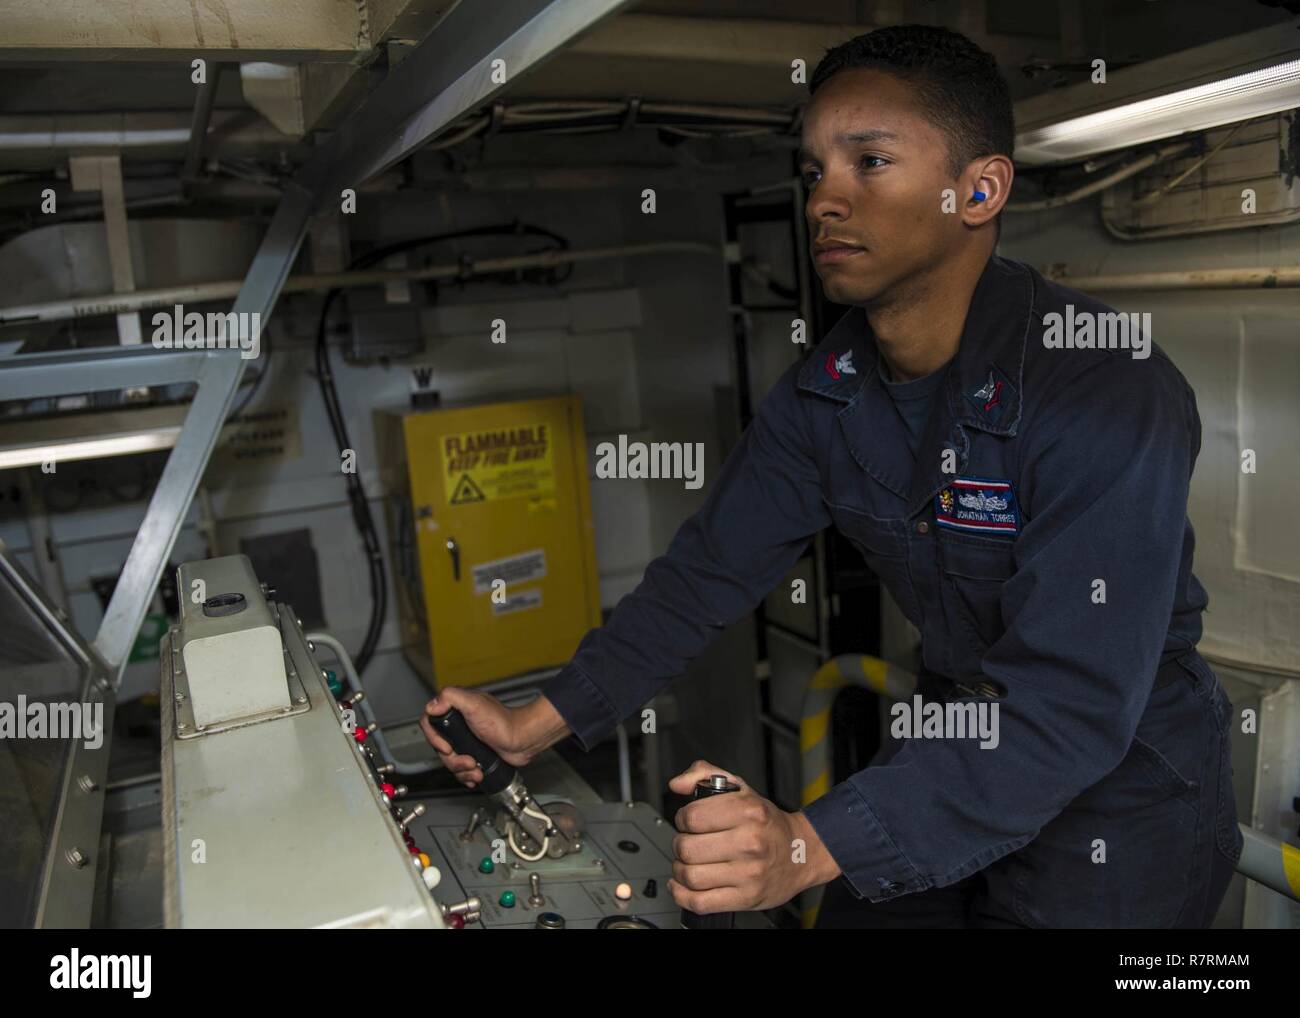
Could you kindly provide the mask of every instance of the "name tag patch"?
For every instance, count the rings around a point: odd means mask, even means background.
[[[1009,481],[966,477],[957,477],[935,497],[935,515],[937,525],[965,532],[1016,535],[1020,528],[1020,518],[1016,497]]]

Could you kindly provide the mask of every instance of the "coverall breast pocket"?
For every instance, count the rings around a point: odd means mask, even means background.
[[[978,651],[985,650],[998,640],[1005,630],[1001,609],[1002,586],[1014,573],[1014,563],[1011,541],[954,534],[940,528],[938,540],[942,593],[950,625],[966,635]]]
[[[908,571],[905,521],[882,519],[864,511],[835,503],[827,499],[826,504],[836,528],[853,543],[870,568],[880,579],[894,597],[905,616],[915,624],[920,624],[920,608]]]
[[[837,529],[853,542],[869,561],[879,558],[888,559],[905,557],[906,551],[905,544],[899,530],[899,522],[880,518],[865,511],[828,500],[824,500]]]

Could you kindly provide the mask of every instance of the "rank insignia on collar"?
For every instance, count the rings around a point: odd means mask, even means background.
[[[852,362],[853,352],[851,348],[837,358],[833,351],[827,353],[825,364],[825,369],[832,379],[838,381],[842,375],[856,375],[857,371]]]
[[[981,386],[966,393],[966,398],[975,408],[981,416],[995,422],[1001,417],[1015,390],[1004,374],[994,366],[990,366],[987,378]]]
[[[1010,481],[970,477],[957,477],[937,494],[934,507],[936,524],[941,527],[969,533],[1016,535],[1020,529],[1020,517],[1016,497]]]
[[[986,411],[1000,403],[1000,396],[1003,383],[995,379],[991,371],[986,384],[974,393],[973,397],[977,402],[984,401],[984,410]]]

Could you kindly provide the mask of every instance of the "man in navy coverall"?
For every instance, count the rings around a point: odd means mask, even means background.
[[[819,926],[985,926],[1205,927],[1212,921],[1242,848],[1231,784],[1228,700],[1197,648],[1207,596],[1192,572],[1193,533],[1185,511],[1201,430],[1193,391],[1164,353],[1136,333],[1125,347],[1062,343],[1059,326],[1113,310],[992,252],[1013,177],[1013,107],[992,57],[955,32],[905,25],[875,31],[829,51],[813,75],[799,153],[814,260],[828,299],[852,307],[808,357],[782,375],[714,482],[704,505],[535,702],[514,710],[483,694],[448,688],[427,707],[432,716],[457,706],[480,737],[517,766],[570,733],[588,748],[680,674],[726,626],[744,617],[786,575],[816,533],[833,524],[855,544],[922,635],[920,690],[928,702],[997,704],[997,746],[971,738],[892,738],[875,761],[796,814],[787,813],[750,790],[691,802],[678,813],[673,899],[699,913],[774,908],[808,888],[827,883]],[[426,737],[465,785],[482,779],[473,759],[455,754],[424,720]],[[701,760],[669,784],[679,794],[721,768]]]

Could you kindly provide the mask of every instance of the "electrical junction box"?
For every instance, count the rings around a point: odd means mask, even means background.
[[[412,412],[377,414],[376,433],[390,491],[404,492],[389,508],[400,612],[410,661],[434,687],[475,685],[567,663],[587,631],[601,623],[582,409],[579,397],[569,396]]]

